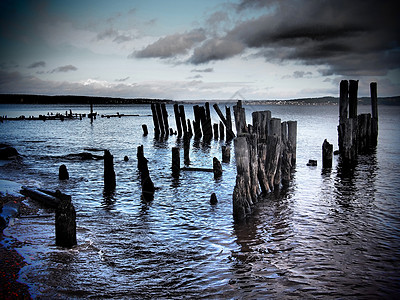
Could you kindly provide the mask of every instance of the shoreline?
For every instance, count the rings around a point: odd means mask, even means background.
[[[0,218],[2,222],[0,230],[0,298],[3,299],[33,299],[32,298],[29,292],[29,288],[26,284],[19,282],[19,273],[22,268],[28,264],[20,254],[15,250],[18,246],[19,242],[13,238],[4,235],[3,230],[7,228],[8,224],[8,218],[12,219],[12,217],[27,214],[33,210],[21,202],[27,198],[17,195],[14,193],[10,194],[0,191],[0,212],[2,212],[4,206],[11,207],[15,209],[12,214],[7,214],[5,211]]]

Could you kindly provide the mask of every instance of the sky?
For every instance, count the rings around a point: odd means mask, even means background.
[[[44,94],[49,95],[77,95],[134,98],[150,98],[180,100],[203,100],[224,99],[261,100],[288,99],[330,96],[338,97],[340,80],[359,80],[359,96],[369,96],[369,84],[374,81],[378,83],[378,97],[400,96],[400,14],[395,1],[345,0],[180,0],[114,0],[45,1],[39,0],[0,0],[0,93]]]

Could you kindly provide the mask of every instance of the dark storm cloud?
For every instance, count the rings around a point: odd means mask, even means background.
[[[390,69],[398,68],[400,63],[400,26],[396,3],[392,1],[296,1],[242,1],[237,7],[238,11],[257,9],[259,11],[265,10],[265,14],[238,24],[234,28],[218,38],[210,38],[194,50],[189,62],[195,64],[199,64],[228,58],[238,54],[244,53],[245,49],[252,49],[269,61],[297,60],[309,65],[327,65],[332,73],[347,75],[359,74],[370,75],[384,74]]]
[[[77,67],[76,67],[72,65],[64,65],[66,66],[61,66],[56,68],[49,72],[52,73],[61,73],[65,72],[74,71],[78,70]]]
[[[42,67],[45,67],[46,65],[47,64],[43,61],[36,61],[38,62],[34,62],[30,65],[27,67],[30,69]]]
[[[214,38],[206,41],[199,47],[194,50],[193,54],[189,60],[189,62],[196,65],[209,62],[209,61],[222,60],[229,58],[243,52],[244,48],[245,48],[243,44],[235,40],[227,39]]]
[[[197,29],[181,34],[175,34],[164,37],[149,45],[140,51],[132,53],[129,57],[148,58],[169,58],[174,57],[177,55],[186,54],[188,50],[192,48],[196,44],[201,42],[206,39],[205,33],[203,29]]]

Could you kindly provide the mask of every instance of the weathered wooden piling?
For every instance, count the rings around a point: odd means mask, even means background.
[[[166,133],[164,125],[163,116],[162,112],[161,105],[160,103],[156,103],[156,112],[157,114],[158,126],[160,130],[161,136],[164,137]]]
[[[277,118],[271,118],[269,124],[268,134],[267,139],[267,143],[266,170],[266,174],[269,185],[270,190],[275,189],[279,183],[277,182],[281,178],[280,173],[281,171],[279,167],[280,166],[281,148],[281,119]]]
[[[142,195],[143,199],[147,201],[151,201],[153,198],[155,190],[155,187],[153,182],[151,179],[148,167],[148,160],[145,158],[143,149],[143,145],[141,145],[137,147],[137,164],[140,175],[141,181],[142,191]]]
[[[111,190],[115,189],[116,185],[116,181],[113,163],[113,157],[110,153],[109,150],[105,150],[104,153],[104,189],[107,190]]]
[[[225,129],[224,125],[222,121],[220,121],[219,124],[219,136],[220,140],[224,140],[225,138]]]
[[[174,106],[174,112],[175,118],[177,129],[178,134],[178,138],[182,137],[182,130],[181,119],[179,109],[179,105],[175,103]]]
[[[370,143],[373,148],[377,145],[378,137],[378,115],[377,94],[377,83],[375,82],[371,82],[370,85],[371,105],[371,136]]]
[[[218,140],[219,138],[219,125],[218,123],[214,123],[213,126],[214,135],[214,139]]]
[[[237,105],[233,106],[237,134],[238,136],[243,133],[247,133],[248,132],[246,120],[245,110],[242,106],[242,103],[240,99],[237,103]]]
[[[168,136],[169,130],[168,113],[166,108],[166,104],[164,103],[162,103],[161,106],[162,115],[163,119],[163,123],[165,134],[166,136],[167,134]]]
[[[181,120],[181,124],[183,132],[184,137],[187,137],[188,133],[186,122],[186,118],[185,114],[184,105],[179,105],[179,115]]]
[[[156,108],[155,104],[152,103],[151,106],[152,115],[154,128],[154,134],[157,139],[160,135],[160,131],[158,117],[156,110]]]
[[[172,150],[172,176],[175,178],[179,178],[180,172],[180,151],[179,147],[173,147]]]
[[[147,136],[148,134],[148,129],[146,124],[142,124],[143,134],[143,136]]]
[[[371,95],[371,106],[372,114],[363,114],[357,115],[357,101],[358,81],[354,80],[347,81],[343,80],[340,84],[339,113],[338,139],[339,151],[341,155],[341,159],[344,164],[350,166],[354,164],[358,154],[368,153],[377,143],[378,128],[377,123],[378,118],[377,113],[377,98],[376,83],[370,83]],[[348,116],[347,113],[347,96],[348,98]]]
[[[293,169],[296,163],[297,142],[297,121],[287,121],[288,129],[288,140],[290,144],[291,150],[291,165]]]
[[[230,161],[230,147],[228,146],[223,146],[221,147],[222,151],[222,162],[227,163],[231,162]]]
[[[249,152],[248,148],[247,139],[245,136],[237,136],[234,141],[235,151],[235,155],[237,171],[236,182],[233,193],[233,216],[235,220],[240,220],[245,218],[247,214],[251,213],[251,208],[252,204],[250,186],[250,171]]]
[[[327,139],[325,139],[322,145],[322,168],[332,168],[333,152],[333,145],[328,142]]]
[[[289,140],[288,133],[288,122],[282,122],[281,125],[281,148],[282,146],[281,153],[281,182],[284,187],[288,186],[291,179],[292,159],[292,146]]]
[[[235,136],[235,135],[232,130],[232,125],[230,112],[230,108],[228,107],[226,107],[226,117],[224,116],[219,107],[217,104],[214,104],[213,107],[226,129],[227,141],[228,141],[232,140]],[[225,139],[222,136],[222,132],[221,135],[221,139]],[[220,123],[220,128],[222,127]]]
[[[194,137],[195,139],[199,139],[202,137],[201,122],[201,115],[200,108],[198,105],[194,105],[196,106],[193,106],[194,116],[195,120],[193,121]]]
[[[58,191],[60,202],[56,209],[55,216],[55,227],[56,245],[61,247],[70,248],[77,244],[76,233],[76,212],[74,207],[71,201],[71,197],[67,195],[61,193]]]
[[[189,165],[190,163],[190,138],[187,136],[185,136],[184,139],[184,163],[185,165]]]
[[[222,175],[222,166],[219,160],[215,157],[213,159],[213,168],[214,178],[217,179],[221,177]]]
[[[59,168],[59,180],[68,180],[69,178],[69,174],[67,168],[63,163]]]

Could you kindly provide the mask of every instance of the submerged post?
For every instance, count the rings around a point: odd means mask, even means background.
[[[58,190],[56,193],[60,195],[59,197],[61,201],[56,209],[55,216],[55,227],[56,245],[62,247],[70,248],[77,244],[76,233],[76,212],[74,207],[71,202],[71,198],[69,195],[61,194]]]
[[[179,178],[180,172],[180,151],[179,147],[173,147],[172,150],[172,176],[175,178]]]
[[[214,178],[217,179],[221,177],[222,175],[222,166],[219,160],[215,157],[213,159],[213,168]]]
[[[327,139],[325,139],[322,145],[322,168],[332,168],[333,150],[333,145],[328,142]]]
[[[59,167],[59,180],[65,180],[69,179],[69,174],[66,166],[64,164]]]
[[[113,157],[108,150],[105,150],[104,153],[104,189],[107,190],[111,190],[115,189],[116,185],[115,173],[114,170],[113,161]]]

